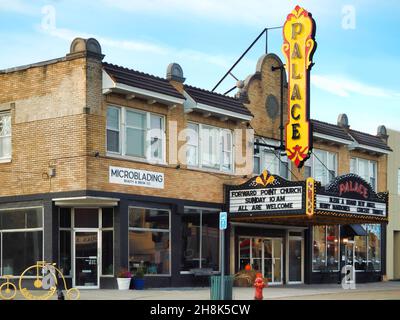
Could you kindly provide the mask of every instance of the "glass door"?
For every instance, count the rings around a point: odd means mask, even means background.
[[[265,278],[267,278],[270,284],[278,284],[282,283],[282,239],[278,238],[271,238],[269,239],[264,239],[263,244],[264,242],[264,253],[263,257],[264,263],[263,273]]]
[[[289,240],[289,267],[288,265],[289,271],[289,283],[303,283],[302,276],[303,255],[302,252],[302,238],[298,238],[290,237]]]
[[[243,270],[247,264],[250,264],[252,269],[263,274],[270,284],[282,284],[282,238],[263,238],[241,237],[239,239],[239,270]]]
[[[272,238],[273,250],[273,273],[274,277],[273,278],[273,283],[280,284],[282,283],[282,243],[283,243],[282,239],[278,238],[274,238],[273,240]]]
[[[99,231],[81,230],[76,230],[74,233],[74,287],[87,288],[99,288]]]
[[[345,266],[346,264],[345,271],[346,275],[345,276],[345,282],[346,284],[350,284],[355,283],[355,272],[354,263],[355,259],[354,246],[354,241],[348,241],[345,245]]]
[[[251,261],[252,269],[254,270],[262,273],[263,251],[263,239],[261,238],[252,238],[252,257]]]
[[[268,283],[272,283],[274,282],[273,261],[273,252],[272,239],[265,239],[264,242],[264,271],[263,273],[264,277],[268,279]]]

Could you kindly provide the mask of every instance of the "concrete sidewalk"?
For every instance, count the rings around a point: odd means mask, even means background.
[[[355,290],[344,290],[339,284],[297,285],[271,286],[264,289],[264,299],[267,300],[331,300],[344,299],[348,300],[355,299],[365,299],[369,300],[378,299],[400,299],[400,281],[391,281],[378,283],[358,284]],[[210,300],[210,290],[208,286],[201,288],[166,288],[122,291],[116,290],[80,290],[80,300]],[[254,288],[235,288],[233,290],[233,300],[253,300],[254,296]],[[25,299],[18,292],[16,299]],[[52,298],[54,300],[57,298],[55,294]]]

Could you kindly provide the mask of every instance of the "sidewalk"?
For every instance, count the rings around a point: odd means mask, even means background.
[[[400,282],[390,282],[358,284],[356,289],[352,290],[344,290],[339,284],[299,285],[273,286],[264,289],[264,300],[275,299],[283,300],[288,299],[323,299],[369,299],[400,299]],[[181,300],[210,300],[210,290],[207,286],[203,288],[168,288],[137,290],[122,291],[114,290],[81,290],[81,300]],[[233,300],[252,300],[254,296],[254,288],[233,288]]]

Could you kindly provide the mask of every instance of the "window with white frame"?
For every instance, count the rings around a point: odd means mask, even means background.
[[[87,227],[99,229],[101,232],[101,245],[99,244],[101,248],[101,276],[112,276],[114,273],[114,236],[113,213],[113,208],[91,209],[84,209],[78,208],[74,209],[70,208],[59,208],[59,265],[63,272],[64,276],[68,277],[72,276],[72,258],[73,254],[72,243],[73,243],[72,239],[74,228]]]
[[[254,158],[253,173],[258,175],[262,173],[264,170],[268,170],[271,174],[278,175],[288,180],[290,180],[289,168],[290,164],[289,163],[286,155],[283,155],[278,151],[273,150],[270,148],[261,147],[254,151]]]
[[[135,158],[139,158],[159,162],[165,162],[165,120],[164,116],[140,110],[122,107],[109,106],[107,110],[107,152]]]
[[[192,166],[197,167],[227,172],[233,172],[233,138],[231,130],[211,126],[202,124],[192,123],[188,123],[186,137],[186,154],[188,166]]]
[[[0,160],[9,159],[11,158],[11,114],[8,112],[4,113],[0,113]]]
[[[398,170],[397,182],[398,194],[400,194],[400,167]]]
[[[377,162],[375,161],[365,159],[357,158],[351,158],[350,165],[350,172],[356,174],[360,176],[366,181],[371,184],[372,188],[376,191],[377,187],[376,185],[377,181]]]
[[[323,185],[330,183],[337,175],[337,154],[326,150],[314,149],[312,156],[307,160],[304,166],[304,172],[305,178],[312,177]]]
[[[24,208],[0,210],[0,262],[1,268],[0,272],[1,276],[7,275],[18,276],[28,267],[36,264],[37,261],[43,261],[43,210],[40,206],[39,208]],[[34,270],[28,272],[27,276],[32,276],[36,275]]]

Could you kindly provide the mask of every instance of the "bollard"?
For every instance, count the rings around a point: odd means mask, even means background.
[[[254,299],[257,300],[263,300],[263,288],[266,287],[261,273],[257,273],[256,278],[254,283],[255,291],[255,295]]]

